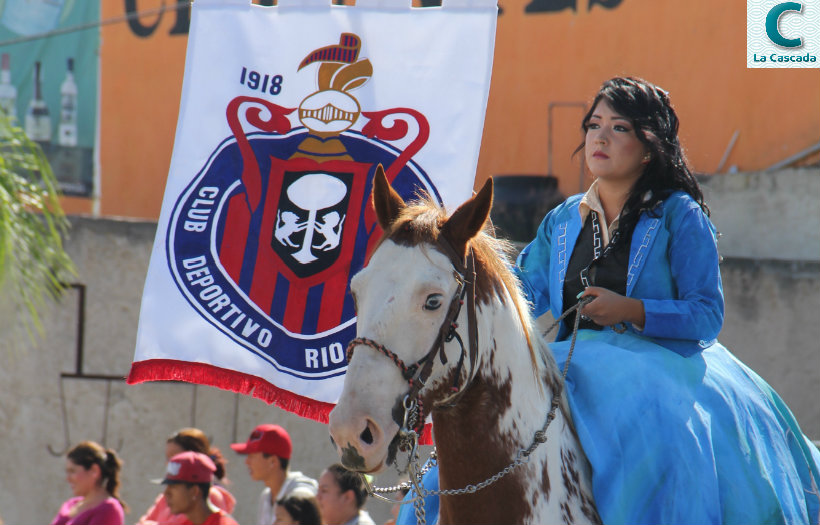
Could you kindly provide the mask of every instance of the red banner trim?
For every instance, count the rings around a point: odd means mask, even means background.
[[[127,384],[132,385],[152,381],[178,381],[215,387],[244,395],[249,395],[288,411],[324,424],[328,424],[328,417],[335,404],[314,400],[277,387],[259,377],[203,363],[164,359],[150,359],[133,363],[126,379]],[[432,445],[432,425],[427,423],[418,442],[423,445]]]
[[[314,400],[277,387],[259,377],[207,364],[169,359],[152,359],[132,363],[126,382],[130,385],[151,381],[177,381],[210,386],[245,395],[249,395],[303,417],[327,424],[330,411],[334,408],[334,404]]]

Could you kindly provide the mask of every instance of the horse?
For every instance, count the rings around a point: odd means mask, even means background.
[[[330,435],[346,468],[364,473],[378,473],[396,460],[402,427],[413,426],[420,432],[428,411],[432,415],[441,491],[439,523],[601,523],[592,496],[590,468],[575,432],[566,398],[561,396],[562,375],[535,324],[507,258],[509,244],[492,236],[486,223],[492,203],[492,179],[449,217],[429,199],[408,204],[391,188],[381,169],[377,169],[373,185],[372,202],[383,234],[365,267],[351,279],[351,289],[357,309],[357,335],[348,348],[349,363],[341,396],[329,419]],[[446,495],[446,491],[474,485],[494,476],[498,477],[477,491]],[[408,404],[418,412],[408,413]],[[546,417],[548,426],[540,435]]]

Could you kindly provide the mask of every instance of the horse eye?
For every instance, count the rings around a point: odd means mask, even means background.
[[[436,310],[441,306],[442,302],[441,300],[442,296],[441,294],[430,294],[427,298],[423,308],[426,310]]]

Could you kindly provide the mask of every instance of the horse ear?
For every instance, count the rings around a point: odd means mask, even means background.
[[[373,181],[372,202],[377,216],[378,222],[383,231],[387,231],[389,227],[397,218],[400,213],[406,206],[406,204],[400,195],[392,188],[387,180],[383,167],[380,163],[376,169]]]
[[[481,231],[489,215],[493,199],[493,178],[488,178],[478,193],[459,207],[446,222],[440,231],[449,240],[460,255],[465,255],[467,243]]]

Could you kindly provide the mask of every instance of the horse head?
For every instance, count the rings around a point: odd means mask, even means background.
[[[383,235],[366,266],[352,279],[351,288],[357,308],[357,337],[348,348],[349,366],[340,400],[330,415],[330,432],[345,467],[362,472],[377,472],[394,461],[398,443],[398,431],[408,423],[407,406],[417,400],[419,412],[411,425],[420,430],[424,417],[431,409],[465,385],[476,364],[466,337],[450,335],[457,325],[467,325],[467,308],[460,308],[466,297],[465,287],[475,280],[465,265],[470,258],[470,241],[482,231],[492,205],[492,179],[488,180],[478,193],[459,207],[448,219],[440,208],[428,204],[408,205],[389,184],[380,165],[375,175],[372,201]]]
[[[394,461],[398,451],[412,447],[428,415],[433,416],[441,492],[440,523],[599,523],[592,497],[589,466],[572,427],[567,400],[560,396],[562,376],[544,338],[538,335],[527,304],[511,268],[509,244],[484,230],[492,201],[492,179],[449,217],[430,200],[408,204],[390,187],[381,169],[377,169],[372,197],[379,224],[384,232],[366,267],[352,279],[351,288],[357,307],[357,336],[348,347],[349,364],[341,396],[330,416],[330,432],[345,467],[360,472],[377,473]]]

